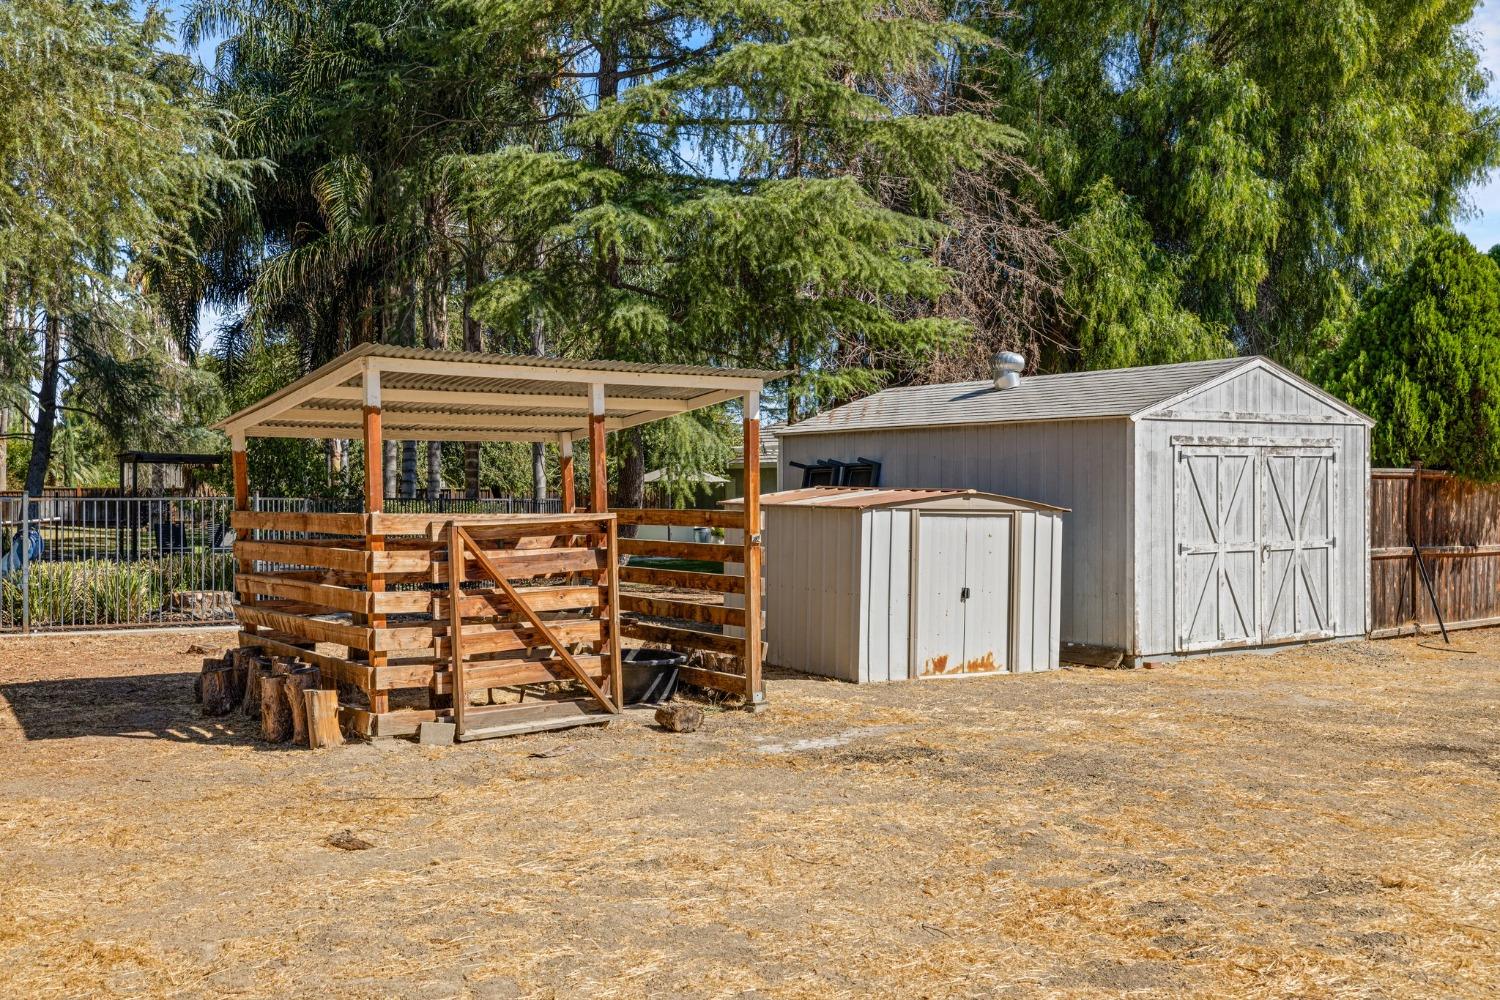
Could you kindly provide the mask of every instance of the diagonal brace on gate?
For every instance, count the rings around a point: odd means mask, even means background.
[[[553,648],[564,665],[587,689],[592,697],[611,714],[618,714],[621,710],[584,669],[549,625],[524,599],[463,526],[455,521],[447,524],[450,558],[449,589],[451,624],[450,655],[454,681],[454,711],[459,730],[463,731],[462,704],[464,700],[461,603],[466,557],[472,556],[484,573],[495,581],[515,610],[525,618],[545,643]],[[612,591],[608,599],[614,601],[616,597]]]

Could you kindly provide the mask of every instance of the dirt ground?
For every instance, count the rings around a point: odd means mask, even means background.
[[[435,749],[396,739],[317,752],[266,747],[238,721],[201,720],[191,699],[192,641],[223,645],[227,632],[0,641],[0,993],[6,996],[333,997],[1496,997],[1500,988],[1500,631],[1458,635],[1468,654],[1437,652],[1410,640],[1347,644],[1126,672],[1079,670],[862,688],[789,676],[771,680],[769,713],[713,712],[699,734],[671,735],[635,719],[606,728]],[[373,846],[359,851],[330,846],[345,830]]]

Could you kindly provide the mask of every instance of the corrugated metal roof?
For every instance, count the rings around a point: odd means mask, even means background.
[[[778,435],[785,425],[767,425],[760,428],[759,442],[760,464],[774,466],[779,462],[780,448]],[[735,448],[734,456],[727,464],[729,468],[743,468],[743,443]]]
[[[1068,508],[970,489],[944,488],[807,487],[761,495],[760,502],[763,507],[780,506],[855,509],[919,506],[925,503],[963,498],[984,501],[991,504],[1021,509],[1066,512]],[[743,497],[721,502],[725,506],[743,506]]]
[[[889,389],[778,430],[781,435],[851,430],[962,424],[986,424],[1128,417],[1257,360],[1251,357],[1136,368],[1028,376],[1015,388],[997,391],[989,381],[918,386]]]
[[[216,425],[223,429],[244,434],[297,437],[359,436],[363,415],[365,371],[379,371],[383,432],[389,438],[420,436],[436,439],[553,439],[563,435],[582,437],[588,429],[590,385],[604,385],[606,429],[617,430],[735,398],[786,372],[671,364],[568,359],[458,352],[367,344],[351,351]]]

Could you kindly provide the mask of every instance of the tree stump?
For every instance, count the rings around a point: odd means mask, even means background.
[[[204,659],[200,679],[202,713],[207,717],[228,715],[243,697],[244,675],[236,662],[224,659]]]
[[[269,662],[257,657],[248,657],[247,662],[246,686],[241,706],[243,714],[251,720],[259,720],[261,716],[261,687],[264,678],[271,675],[272,667]]]
[[[291,738],[293,731],[293,722],[289,703],[285,695],[286,679],[288,675],[272,673],[261,676],[261,719],[262,733],[265,740],[272,743],[281,743]]]
[[[655,720],[668,731],[679,733],[690,733],[695,731],[701,726],[704,717],[701,709],[695,706],[674,702],[657,708],[655,712]]]
[[[320,680],[319,670],[313,666],[296,666],[283,677],[283,691],[291,716],[293,730],[291,739],[298,744],[307,743],[307,722],[304,692],[318,687]]]
[[[307,738],[309,747],[315,749],[342,745],[343,740],[338,715],[338,694],[335,690],[309,689],[304,692]]]

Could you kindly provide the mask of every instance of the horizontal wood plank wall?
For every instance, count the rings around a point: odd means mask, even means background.
[[[747,622],[745,609],[725,601],[726,595],[745,595],[746,585],[742,562],[744,547],[732,534],[743,536],[746,520],[743,511],[677,509],[613,509],[620,525],[685,531],[701,528],[715,530],[726,537],[724,541],[685,540],[679,537],[623,537],[619,540],[622,636],[695,656],[697,662],[680,673],[684,682],[741,696],[746,692],[746,641],[742,634]],[[684,567],[682,562],[706,565]]]
[[[1414,540],[1430,575],[1444,623],[1451,629],[1500,624],[1500,485],[1472,484],[1444,472],[1407,469],[1375,469],[1371,477],[1371,631],[1376,638],[1437,629],[1432,602],[1414,558]]]
[[[458,520],[591,678],[602,685],[611,680],[607,532],[613,518],[588,515],[419,515],[238,512],[233,515],[241,571],[236,578],[240,643],[274,655],[297,656],[320,667],[327,687],[339,687],[341,720],[368,736],[409,734],[422,721],[447,715],[442,699],[452,691],[446,523]],[[573,676],[531,623],[522,619],[501,587],[480,584],[465,589],[461,609],[465,677],[469,689],[565,681]],[[389,710],[390,695],[403,689],[427,689],[432,708]],[[468,580],[480,579],[471,557]]]

